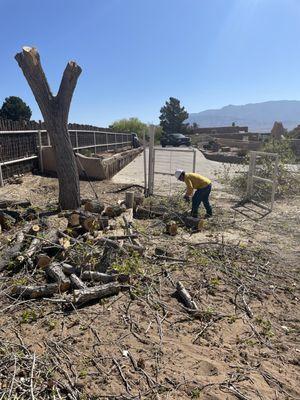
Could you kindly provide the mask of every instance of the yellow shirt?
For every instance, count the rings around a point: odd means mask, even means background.
[[[193,190],[196,189],[200,189],[204,188],[210,184],[211,184],[211,180],[205,177],[195,173],[185,173],[184,181],[187,187],[187,190],[186,195],[190,196],[193,194]]]

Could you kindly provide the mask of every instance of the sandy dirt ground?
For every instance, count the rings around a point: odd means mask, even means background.
[[[262,218],[255,210],[232,209],[237,199],[216,185],[218,164],[204,160],[199,153],[196,170],[213,179],[214,187],[212,198],[214,218],[205,222],[202,232],[193,233],[180,226],[178,236],[171,237],[165,234],[165,223],[160,219],[134,220],[133,227],[145,249],[145,255],[118,261],[119,267],[132,272],[131,291],[80,309],[66,311],[61,304],[45,300],[24,300],[13,298],[10,294],[12,286],[24,281],[33,284],[43,279],[41,271],[26,265],[20,271],[6,270],[0,274],[0,396],[4,399],[131,399],[276,400],[300,399],[300,311],[299,306],[300,260],[300,198],[276,201],[274,212]],[[27,175],[21,185],[6,186],[0,190],[0,198],[27,199],[42,210],[56,203],[58,188],[56,179]],[[94,188],[106,204],[114,204],[125,196],[123,192],[112,193],[129,183],[143,184],[143,160],[141,155],[110,181],[93,183]],[[199,313],[190,314],[176,298],[174,285],[179,279],[188,289],[199,308]],[[155,197],[145,202],[165,206],[167,210],[176,210],[178,199]],[[67,220],[53,216],[49,218],[50,226],[63,229]],[[81,182],[82,197],[94,197],[88,182]],[[2,249],[15,230],[1,234]],[[156,248],[163,250],[163,258],[156,255]]]

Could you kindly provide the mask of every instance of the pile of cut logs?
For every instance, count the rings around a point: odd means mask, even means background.
[[[193,219],[144,206],[142,196],[133,192],[126,192],[125,201],[121,201],[117,204],[106,206],[97,200],[83,200],[80,210],[60,212],[57,210],[53,211],[37,212],[28,201],[16,202],[4,200],[0,202],[0,223],[2,230],[10,231],[14,226],[14,234],[9,242],[2,247],[0,266],[0,271],[7,271],[9,275],[18,274],[25,278],[26,284],[18,284],[13,286],[11,296],[19,298],[39,298],[58,297],[57,301],[69,303],[75,306],[81,306],[92,301],[116,294],[130,287],[130,276],[117,270],[112,267],[117,260],[128,257],[133,253],[143,254],[145,249],[139,242],[138,233],[134,231],[132,224],[133,218],[159,218],[165,221],[167,234],[176,235],[178,224],[198,229],[199,220]],[[47,218],[50,214],[67,219],[67,228],[63,230],[50,228]]]

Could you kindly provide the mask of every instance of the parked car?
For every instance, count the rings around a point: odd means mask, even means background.
[[[178,147],[182,145],[189,146],[191,145],[191,139],[188,137],[180,133],[174,133],[170,134],[166,134],[161,137],[160,142],[162,147],[166,147],[168,145],[175,146],[173,147]]]
[[[141,144],[138,137],[136,133],[132,133],[132,144],[133,148],[137,148],[141,147]]]

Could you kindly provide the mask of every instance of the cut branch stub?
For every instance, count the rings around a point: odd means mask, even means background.
[[[49,133],[56,160],[56,167],[59,184],[59,202],[62,209],[77,209],[80,205],[80,200],[79,177],[75,158],[67,127],[69,110],[72,98],[81,69],[74,61],[70,61],[67,65],[65,69],[57,96],[53,96],[42,68],[38,51],[34,48],[25,46],[22,52],[18,53],[15,57],[32,91],[42,113],[48,133]]]

